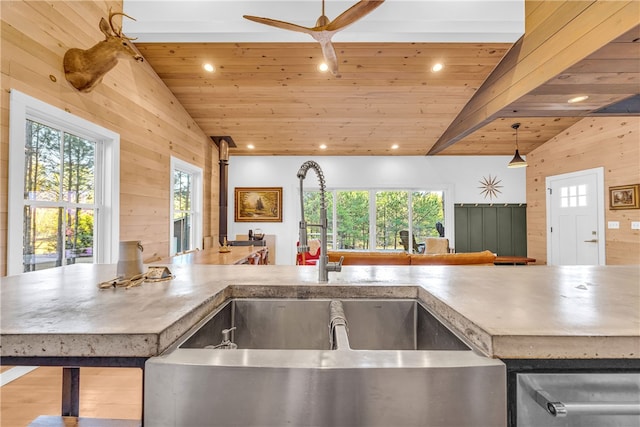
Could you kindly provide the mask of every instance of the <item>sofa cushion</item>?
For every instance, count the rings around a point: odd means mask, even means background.
[[[486,250],[481,252],[459,253],[441,254],[414,254],[410,256],[411,260],[411,265],[493,265],[497,256],[490,251]]]
[[[449,242],[448,238],[430,237],[425,238],[425,249],[424,254],[438,254],[449,253]]]

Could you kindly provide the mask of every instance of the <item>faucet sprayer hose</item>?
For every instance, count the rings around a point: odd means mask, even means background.
[[[329,339],[331,349],[337,349],[342,348],[346,349],[349,348],[347,334],[347,321],[344,312],[343,303],[339,300],[331,300],[330,305]]]
[[[324,175],[318,163],[314,161],[310,160],[303,163],[300,168],[297,174],[297,177],[300,178],[300,191],[302,196],[303,191],[302,190],[303,182],[309,169],[313,169],[316,173],[319,180],[321,196],[321,207],[326,208],[326,202],[325,197],[326,187]]]
[[[297,174],[300,182],[301,220],[299,230],[299,243],[298,252],[303,253],[308,251],[307,232],[307,225],[304,216],[304,197],[303,182],[309,169],[314,169],[319,180],[321,197],[320,220],[320,224],[310,224],[316,226],[320,226],[321,230],[321,246],[320,250],[321,255],[317,263],[318,267],[319,282],[328,282],[328,271],[341,271],[341,262],[337,264],[328,262],[327,249],[327,230],[328,226],[327,221],[326,196],[326,187],[324,175],[320,167],[316,162],[309,160],[302,164]]]
[[[330,322],[329,327],[332,328],[336,325],[347,325],[346,319],[342,302],[339,300],[332,300],[330,303]]]

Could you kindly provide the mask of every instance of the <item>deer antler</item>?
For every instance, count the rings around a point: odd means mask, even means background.
[[[138,38],[131,38],[126,36],[122,34],[122,26],[118,29],[116,29],[113,23],[112,18],[119,15],[127,17],[135,21],[136,21],[136,19],[122,12],[111,12],[111,8],[109,11],[109,16],[108,20],[111,28],[112,30],[118,37],[129,40],[135,40]]]

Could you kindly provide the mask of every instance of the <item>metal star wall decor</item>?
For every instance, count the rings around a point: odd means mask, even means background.
[[[497,196],[497,195],[502,192],[498,189],[504,187],[498,184],[502,181],[497,179],[497,177],[493,177],[492,178],[490,174],[489,177],[483,177],[479,182],[483,185],[477,188],[482,189],[481,193],[485,198],[489,197],[490,200]]]

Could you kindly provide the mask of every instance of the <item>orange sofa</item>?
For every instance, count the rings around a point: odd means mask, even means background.
[[[330,262],[336,262],[343,256],[343,265],[493,265],[497,256],[490,251],[486,250],[481,252],[459,253],[427,254],[409,254],[406,252],[385,252],[363,251],[328,251],[328,257]]]

